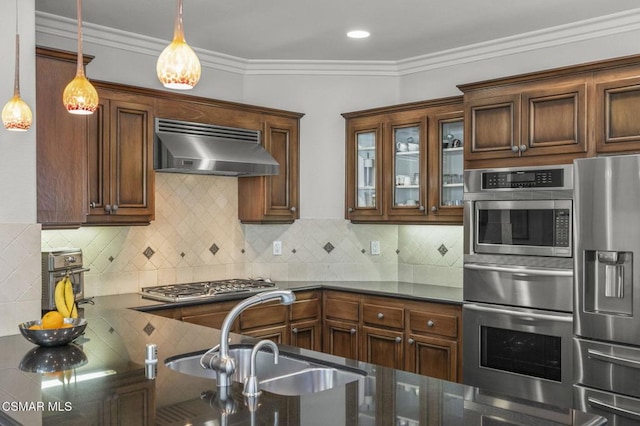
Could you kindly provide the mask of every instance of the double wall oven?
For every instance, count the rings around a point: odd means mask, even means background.
[[[572,233],[573,211],[573,165],[543,167],[526,167],[515,169],[485,169],[465,171],[463,329],[465,339],[463,362],[463,377],[466,384],[502,394],[565,407],[572,406],[573,326],[573,237]]]

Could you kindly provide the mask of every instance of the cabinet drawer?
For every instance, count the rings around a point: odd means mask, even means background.
[[[294,302],[295,303],[291,305],[290,318],[291,321],[296,321],[304,319],[320,319],[320,308],[318,299],[310,299],[308,300],[302,300]]]
[[[412,332],[433,334],[455,338],[458,334],[457,316],[453,315],[447,315],[416,311],[409,311],[409,326]]]
[[[240,325],[241,331],[254,328],[272,325],[281,325],[286,323],[288,310],[288,306],[277,304],[270,304],[266,305],[249,308],[240,315]]]
[[[333,319],[340,319],[355,322],[359,321],[359,300],[352,300],[338,299],[329,297],[325,299],[325,312],[326,318]]]
[[[404,328],[404,309],[400,307],[389,307],[367,303],[363,303],[363,321],[367,324],[395,328]]]

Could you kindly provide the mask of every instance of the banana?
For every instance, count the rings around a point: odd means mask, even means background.
[[[64,317],[69,317],[70,313],[66,306],[65,299],[65,277],[56,283],[54,297],[56,308]]]
[[[74,302],[72,309],[70,313],[71,318],[78,318],[77,307],[75,303]]]
[[[75,303],[75,296],[73,290],[73,286],[68,276],[65,279],[64,299],[67,310],[71,313],[73,306]]]

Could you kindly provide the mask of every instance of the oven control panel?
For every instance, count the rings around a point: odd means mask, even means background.
[[[498,171],[488,171],[483,173],[482,178],[482,190],[513,188],[561,188],[564,184],[564,174],[562,169],[539,169],[537,170],[520,170]]]
[[[569,247],[570,240],[571,234],[570,230],[572,225],[571,222],[571,211],[568,209],[555,209],[555,247]]]

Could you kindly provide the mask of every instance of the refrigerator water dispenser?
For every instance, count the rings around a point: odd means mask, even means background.
[[[632,281],[633,273],[632,267],[633,253],[629,252],[586,250],[584,259],[585,263],[584,290],[584,305],[585,311],[610,315],[633,316],[633,285]]]

